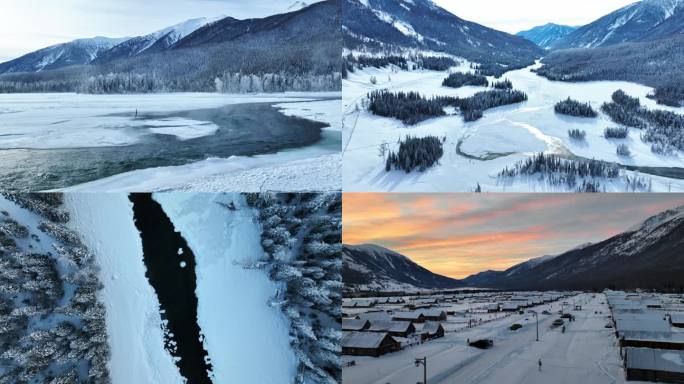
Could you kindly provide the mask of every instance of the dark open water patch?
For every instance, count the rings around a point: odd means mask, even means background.
[[[3,190],[16,192],[49,190],[68,187],[126,172],[145,168],[182,165],[211,157],[250,156],[277,152],[285,149],[309,146],[321,140],[321,130],[326,124],[295,117],[285,116],[269,103],[253,103],[226,106],[217,108],[183,111],[168,114],[142,115],[138,118],[182,117],[195,120],[212,122],[220,128],[213,135],[182,141],[171,135],[150,133],[145,135],[140,142],[128,146],[41,150],[29,149],[0,150],[0,180]]]
[[[172,355],[181,359],[176,362],[181,374],[191,383],[212,384],[208,373],[211,369],[211,364],[207,362],[208,355],[201,342],[201,332],[197,322],[197,308],[195,262],[194,254],[180,233],[175,231],[174,226],[159,204],[153,200],[151,194],[132,194],[128,196],[133,205],[135,224],[141,234],[144,259],[147,270],[146,277],[156,292],[163,312],[161,318],[168,321],[167,327],[168,333],[166,337],[167,348]],[[185,268],[180,266],[180,262],[186,262]]]

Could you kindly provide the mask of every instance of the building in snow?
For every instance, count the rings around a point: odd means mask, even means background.
[[[368,329],[369,332],[382,332],[390,334],[391,336],[402,337],[407,337],[415,332],[415,328],[411,321],[373,321]]]
[[[625,348],[631,347],[636,348],[645,348],[669,350],[684,350],[684,333],[680,332],[664,331],[625,331],[621,333],[619,341],[620,343],[620,347]]]
[[[666,382],[675,383],[684,383],[684,351],[678,351],[654,349],[642,348],[626,348],[624,356],[624,364],[626,372],[626,379],[636,381]]]
[[[684,328],[684,313],[673,313],[669,315],[669,321],[671,326],[679,328]]]
[[[392,315],[392,320],[399,321],[408,321],[418,323],[422,323],[425,321],[425,317],[422,312],[418,311],[412,311],[408,312],[397,312]]]
[[[422,311],[422,313],[426,321],[443,321],[447,319],[447,314],[444,310],[434,309],[429,309],[431,310],[426,310]]]
[[[506,312],[513,312],[518,311],[519,307],[520,308],[518,304],[517,303],[507,302],[501,306],[501,311]]]
[[[371,325],[370,321],[366,320],[356,319],[342,319],[342,331],[363,331],[368,329]]]
[[[378,357],[388,353],[400,350],[400,343],[387,333],[371,332],[343,332],[342,341],[342,354],[346,355],[365,356],[369,356]]]
[[[426,322],[423,326],[420,332],[421,338],[423,340],[428,340],[437,338],[444,337],[445,331],[441,323],[437,322]]]

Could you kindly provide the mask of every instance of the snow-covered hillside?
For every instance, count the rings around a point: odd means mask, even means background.
[[[562,39],[577,29],[577,27],[568,26],[549,23],[544,25],[535,27],[525,31],[518,32],[516,35],[523,37],[533,42],[542,48],[549,49],[558,41]]]
[[[16,59],[0,64],[0,74],[24,72],[40,72],[46,70],[57,69],[73,65],[77,65],[88,64],[105,52],[109,50],[113,47],[127,40],[129,38],[116,38],[97,37],[86,39],[80,39],[67,43],[60,44],[48,47],[25,55]]]
[[[579,48],[590,48],[606,46],[626,42],[654,40],[671,36],[684,30],[684,0],[643,0],[631,4],[602,17],[597,20],[578,29],[563,39],[552,45],[552,49]]]
[[[216,16],[218,17],[192,19],[160,30],[144,36],[135,37],[125,41],[115,46],[98,56],[94,63],[102,63],[118,59],[135,56],[146,53],[166,50],[171,47],[177,42],[204,26],[222,19],[226,16]]]

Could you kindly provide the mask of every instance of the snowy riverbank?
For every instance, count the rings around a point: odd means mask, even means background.
[[[230,103],[267,102],[281,102],[274,105],[285,115],[299,117],[328,124],[322,131],[322,139],[317,143],[307,147],[284,150],[278,153],[252,156],[235,156],[228,158],[212,158],[188,164],[177,166],[150,168],[128,172],[63,189],[70,192],[84,191],[91,192],[150,191],[178,190],[191,191],[233,191],[240,192],[337,190],[341,189],[341,111],[339,99],[315,100],[319,98],[339,97],[341,93],[287,94],[280,95],[235,95],[228,99]],[[213,104],[221,102],[213,98],[208,98],[208,103]]]

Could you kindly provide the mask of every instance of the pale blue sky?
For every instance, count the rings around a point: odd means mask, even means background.
[[[636,1],[634,0],[513,0],[432,0],[437,4],[464,19],[510,33],[514,33],[550,22],[568,25],[581,25],[589,23],[611,12]]]
[[[99,36],[114,37],[136,36],[147,34],[192,18],[224,15],[239,18],[261,17],[283,12],[296,1],[294,0],[109,0],[2,0],[0,12],[0,63],[9,60],[38,49],[80,38]],[[309,4],[317,1],[303,0]]]

